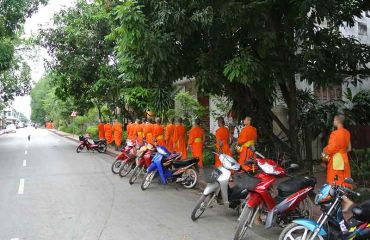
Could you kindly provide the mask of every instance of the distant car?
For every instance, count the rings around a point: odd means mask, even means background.
[[[6,129],[6,133],[15,133],[16,131],[16,126],[14,124],[11,124],[7,125]]]

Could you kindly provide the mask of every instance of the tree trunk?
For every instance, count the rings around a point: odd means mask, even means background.
[[[291,76],[288,82],[288,87],[289,93],[287,97],[288,101],[288,114],[289,120],[288,118],[289,128],[289,140],[292,148],[291,150],[292,160],[295,161],[301,162],[300,155],[299,141],[298,132],[297,126],[298,126],[297,102],[297,87],[296,89],[295,75]]]
[[[308,170],[310,174],[313,174],[313,165],[312,148],[312,132],[310,128],[306,127],[305,128],[305,149],[305,164],[304,168]]]

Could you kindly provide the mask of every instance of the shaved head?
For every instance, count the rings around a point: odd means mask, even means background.
[[[252,119],[250,116],[247,116],[245,117],[243,123],[244,121],[244,125],[247,125],[245,126],[251,125]]]
[[[339,115],[335,115],[334,118],[333,125],[338,128],[339,127],[343,127],[344,122],[345,120],[345,116],[342,114],[337,114]]]

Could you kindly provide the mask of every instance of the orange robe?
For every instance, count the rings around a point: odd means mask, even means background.
[[[98,135],[99,139],[104,139],[105,137],[104,129],[104,125],[103,123],[99,123],[98,126]]]
[[[126,127],[127,139],[131,141],[133,141],[132,132],[132,123],[128,123]]]
[[[153,132],[153,124],[149,123],[145,123],[147,124],[144,124],[143,129],[143,133],[147,143],[149,143],[153,145],[154,145]]]
[[[136,131],[137,138],[136,138],[139,143],[142,144],[143,142],[143,124],[138,124],[136,125],[136,129],[135,133]]]
[[[347,129],[343,128],[339,128],[331,133],[329,138],[328,145],[324,148],[324,152],[329,155],[329,159],[327,167],[327,181],[329,184],[333,184],[335,176],[337,175],[338,179],[336,183],[338,185],[343,185],[348,187],[352,187],[351,185],[344,183],[345,177],[351,177],[350,166],[348,157],[347,152],[348,145],[350,144],[350,133]],[[344,164],[344,170],[334,170],[333,163],[333,158],[336,153],[340,153],[342,157]]]
[[[175,125],[173,124],[169,124],[166,126],[165,137],[166,145],[167,149],[171,152],[175,151],[174,146],[174,131]]]
[[[157,139],[156,140],[157,145],[164,146],[165,146],[164,132],[164,128],[163,125],[159,124],[153,124],[153,138]]]
[[[114,123],[112,128],[114,135],[114,141],[117,147],[121,146],[122,142],[122,125],[119,123]]]
[[[254,153],[250,150],[247,148],[250,146],[254,146],[257,140],[257,129],[252,126],[247,126],[242,129],[238,138],[238,144],[241,145],[241,150],[238,161],[240,165],[245,165],[245,161],[249,159],[252,156],[254,156]]]
[[[189,145],[191,146],[192,152],[193,157],[198,157],[199,159],[198,165],[201,167],[203,167],[203,141],[205,133],[203,129],[201,127],[197,126],[195,127],[194,127],[189,131],[189,135],[188,144]]]
[[[112,127],[110,123],[106,123],[104,126],[105,139],[107,140],[107,144],[111,144],[113,140],[112,135]]]
[[[228,142],[229,142],[230,134],[228,128],[223,126],[223,127],[218,128],[215,135],[216,137],[216,149],[223,151],[221,152],[227,155],[232,156],[230,148]],[[216,155],[215,162],[215,167],[217,167],[221,166],[221,163],[219,159],[218,155]],[[220,146],[220,141],[222,144],[222,149]]]
[[[184,125],[182,124],[176,124],[174,128],[174,139],[175,151],[179,153],[181,153],[181,159],[183,160],[187,158],[186,139],[186,129]]]
[[[130,128],[131,132],[131,137],[132,141],[136,141],[137,139],[137,125],[139,125],[135,122],[136,123],[132,123]]]

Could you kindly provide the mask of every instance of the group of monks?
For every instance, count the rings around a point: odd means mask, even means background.
[[[176,124],[174,119],[170,119],[169,123],[165,126],[162,125],[160,118],[156,118],[155,123],[150,119],[137,120],[134,122],[129,122],[127,125],[127,139],[141,143],[145,140],[147,143],[165,146],[171,152],[177,152],[181,153],[181,159],[187,159],[187,150],[190,149],[193,157],[198,157],[199,159],[198,165],[203,168],[203,148],[205,141],[205,132],[201,125],[200,119],[196,119],[193,126],[188,132],[184,124],[182,118],[177,118]],[[241,147],[240,155],[238,161],[242,165],[244,165],[246,160],[253,154],[247,147],[254,146],[257,139],[257,130],[251,124],[251,118],[247,116],[244,120],[244,127],[241,131],[238,139],[238,143]],[[109,123],[99,123],[98,127],[99,137],[101,139],[106,139],[108,144],[110,144],[114,141],[117,148],[122,144],[122,125],[116,120],[113,126]],[[231,155],[230,144],[232,138],[229,130],[225,125],[224,119],[221,116],[218,120],[218,128],[216,131],[216,147],[219,151],[228,155]],[[215,166],[219,167],[221,163],[217,155],[215,161]]]
[[[123,131],[122,124],[116,119],[113,125],[108,122],[105,123],[101,122],[98,125],[98,135],[99,139],[106,139],[107,143],[107,144],[111,144],[114,142],[117,150],[121,145],[122,143],[122,135]]]
[[[199,157],[199,166],[203,168],[203,146],[205,142],[205,132],[200,123],[200,119],[196,119],[191,129],[187,132],[182,118],[178,118],[175,124],[175,119],[171,119],[167,125],[163,126],[159,117],[154,123],[151,119],[143,120],[137,119],[134,123],[130,122],[127,125],[127,138],[132,141],[137,141],[142,144],[145,139],[146,142],[154,145],[156,144],[164,146],[171,152],[180,152],[183,160],[187,158],[187,150],[190,149],[193,157]],[[345,178],[351,176],[349,161],[347,153],[351,150],[350,135],[349,131],[343,127],[344,115],[338,115],[334,117],[334,127],[337,129],[331,133],[328,143],[323,152],[327,157],[327,181],[330,185],[336,179],[336,184],[352,187],[344,182]],[[254,154],[249,148],[254,146],[257,140],[257,129],[251,125],[251,117],[245,117],[243,121],[244,127],[241,131],[238,137],[237,142],[240,147],[240,151],[238,161],[240,165],[245,166],[245,162]],[[114,141],[116,148],[120,147],[122,143],[122,126],[117,119],[113,124],[100,122],[98,126],[99,139],[106,139],[109,145]],[[232,138],[229,130],[225,125],[224,119],[221,116],[218,120],[218,128],[215,133],[216,139],[216,149],[220,152],[224,153],[228,155],[232,155],[229,144]],[[219,158],[216,155],[215,166],[218,167],[221,165]]]

